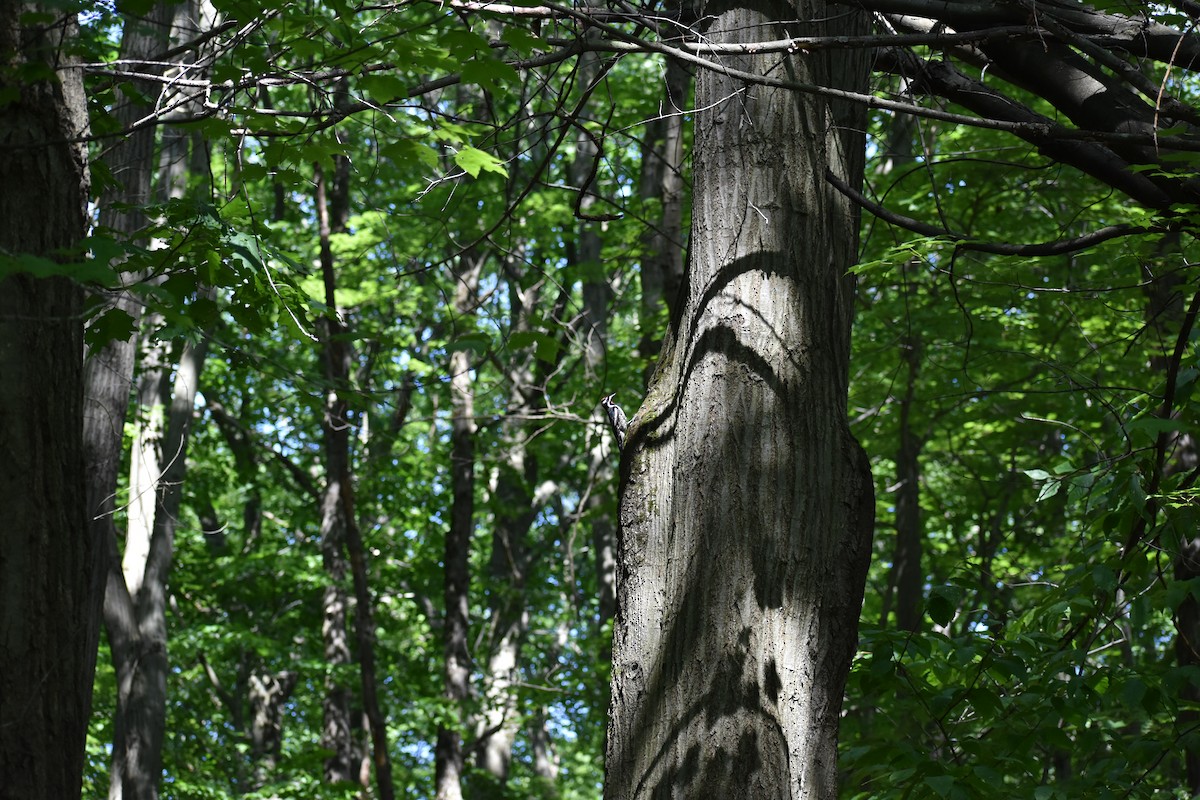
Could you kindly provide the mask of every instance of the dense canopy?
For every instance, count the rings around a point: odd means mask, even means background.
[[[1189,797],[1200,790],[1200,553],[1196,509],[1197,254],[1200,8],[1193,3],[877,0],[775,4],[400,2],[134,2],[29,5],[3,13],[0,149],[58,155],[41,165],[13,155],[0,178],[0,338],[22,336],[28,320],[71,319],[76,326],[38,350],[0,344],[0,369],[29,390],[0,393],[15,482],[41,462],[39,430],[81,429],[56,445],[79,472],[55,496],[80,505],[65,525],[98,548],[80,554],[78,608],[102,621],[82,775],[82,797],[699,797],[730,780],[750,797]],[[70,651],[77,676],[97,646],[85,621],[63,626],[48,605],[26,628]],[[24,188],[70,161],[61,141],[86,144],[53,211]],[[15,677],[0,680],[0,730],[24,718]],[[615,392],[631,424],[620,448],[599,401]],[[2,738],[1,773],[20,755]],[[21,554],[16,527],[0,553]],[[811,768],[836,743],[838,763]]]

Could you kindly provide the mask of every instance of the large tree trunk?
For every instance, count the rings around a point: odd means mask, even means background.
[[[0,798],[68,798],[79,797],[99,625],[101,550],[87,531],[84,485],[82,427],[82,289],[67,278],[37,279],[18,273],[0,281],[0,438],[0,491],[5,499],[5,523],[0,533]],[[82,142],[87,122],[81,74],[63,55],[71,50],[63,44],[75,31],[74,16],[63,16],[55,25],[22,27],[21,15],[38,9],[19,3],[0,4],[0,49],[7,63],[0,87],[11,93],[0,116],[0,140],[6,144],[0,159],[0,253],[53,257],[55,250],[72,248],[84,234],[88,181],[86,149]],[[44,66],[57,73],[57,79],[15,84],[10,79],[26,66]]]
[[[710,71],[697,78],[694,208],[690,262],[680,312],[673,325],[645,404],[632,423],[623,465],[619,585],[605,797],[833,798],[836,793],[836,743],[843,688],[854,650],[873,521],[872,488],[866,458],[849,432],[846,410],[853,285],[846,273],[857,253],[858,212],[822,180],[827,168],[854,186],[862,180],[864,112],[848,104],[756,86]],[[704,41],[714,43],[865,33],[866,17],[818,3],[779,12],[817,23],[779,24],[750,9],[701,8]],[[759,74],[862,91],[869,66],[861,53],[841,52],[814,56],[766,55],[732,57],[729,65]]]

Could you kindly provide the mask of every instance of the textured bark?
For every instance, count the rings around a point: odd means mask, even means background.
[[[0,799],[79,797],[96,652],[100,599],[100,547],[87,533],[82,445],[82,288],[65,278],[39,279],[17,273],[0,281],[0,489],[5,499],[5,519],[0,542]],[[47,28],[22,28],[20,15],[40,9],[28,4],[0,4],[0,49],[6,63],[0,86],[9,95],[0,118],[0,261],[22,253],[55,258],[55,250],[72,248],[84,234],[88,181],[86,150],[80,141],[88,126],[81,75],[64,56],[64,44],[75,32],[74,16],[66,16]],[[58,80],[16,84],[10,80],[25,65],[43,64],[58,73]]]
[[[475,463],[474,440],[476,429],[474,418],[474,394],[469,353],[461,349],[451,353],[449,363],[452,412],[451,419],[451,468],[452,498],[451,521],[446,534],[444,552],[443,695],[460,714],[469,693],[470,662],[468,641],[470,574],[469,567],[470,545],[474,524]],[[461,733],[458,728],[442,726],[438,730],[435,751],[435,790],[437,800],[461,800],[464,762]],[[459,317],[474,313],[483,258],[470,252],[461,256],[455,274],[457,282],[454,306]]]
[[[853,285],[846,272],[857,254],[858,211],[821,180],[827,168],[855,187],[862,182],[864,111],[851,105],[747,85],[711,70],[697,75],[691,258],[681,303],[643,409],[634,418],[623,462],[619,587],[605,797],[833,798],[836,794],[836,741],[843,689],[855,646],[873,523],[872,487],[865,456],[849,432],[846,410]],[[771,6],[779,15],[812,23],[780,23],[748,8],[699,8],[705,42],[759,41],[798,35],[863,34],[866,16],[815,4]],[[862,92],[869,67],[860,53],[752,55],[729,59],[741,69]]]

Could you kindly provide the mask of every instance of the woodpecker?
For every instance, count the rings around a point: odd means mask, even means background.
[[[601,403],[606,413],[617,443],[618,449],[623,449],[625,443],[628,424],[628,420],[624,412],[614,401],[615,393],[602,398]]]

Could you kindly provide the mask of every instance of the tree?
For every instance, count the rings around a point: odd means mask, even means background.
[[[398,783],[434,793],[595,796],[607,673],[605,630],[613,612],[611,548],[620,543],[608,795],[719,793],[788,796],[870,796],[1092,794],[1118,785],[1125,793],[1185,787],[1200,742],[1188,699],[1196,694],[1191,434],[1195,274],[1192,67],[1197,41],[1172,5],[944,4],[897,0],[856,3],[778,6],[777,20],[722,6],[504,5],[449,0],[374,7],[221,4],[231,18],[170,53],[206,52],[168,81],[195,101],[163,111],[212,144],[211,209],[162,208],[174,257],[156,262],[167,287],[201,276],[217,290],[212,306],[183,297],[175,322],[218,343],[205,399],[183,520],[207,538],[181,536],[172,657],[179,672],[165,764],[178,795],[241,791],[326,797],[355,789],[320,782],[323,675],[366,697],[369,670],[330,669],[320,639],[319,476],[334,476],[349,497],[376,588],[330,604],[378,617],[379,698]],[[297,666],[269,775],[236,753],[267,741],[247,724],[248,684]],[[637,384],[651,381],[621,458],[620,515],[595,400],[614,391],[632,413]],[[318,251],[319,205],[310,201],[313,163],[355,176]],[[326,375],[297,336],[309,317],[340,367]],[[855,436],[873,458],[879,527],[865,593],[871,484]],[[337,293],[315,272],[336,255]],[[689,201],[693,209],[686,272],[680,254]],[[893,158],[891,170],[864,170],[862,156]],[[217,751],[230,767],[208,782]],[[858,289],[846,274],[861,248]],[[859,603],[865,622],[854,658]]]
[[[856,644],[855,633],[872,529],[873,504],[867,460],[847,428],[846,403],[853,284],[846,275],[857,254],[858,210],[827,187],[821,176],[831,169],[853,184],[861,180],[864,118],[861,106],[752,85],[713,70],[697,75],[691,256],[680,305],[643,407],[633,419],[623,461],[618,621],[615,629],[613,702],[605,796],[611,799],[704,792],[726,797],[834,797],[837,785],[836,742],[843,685]],[[866,59],[838,54],[807,58],[775,54],[733,56],[727,64],[754,76],[784,73],[825,86],[857,90],[866,82]],[[715,45],[762,42],[780,30],[771,18],[749,7],[707,13],[701,6],[697,33]],[[795,5],[786,16],[805,21],[781,27],[786,34],[853,35],[865,31],[866,18]]]
[[[79,796],[83,748],[90,711],[99,621],[102,557],[101,543],[88,534],[84,489],[82,422],[83,292],[68,264],[79,261],[78,247],[85,233],[89,172],[84,140],[87,124],[81,71],[70,54],[76,28],[74,14],[11,2],[0,8],[0,48],[4,65],[0,80],[0,345],[0,427],[6,445],[0,481],[9,511],[0,544],[0,752],[1,796],[6,798]]]

